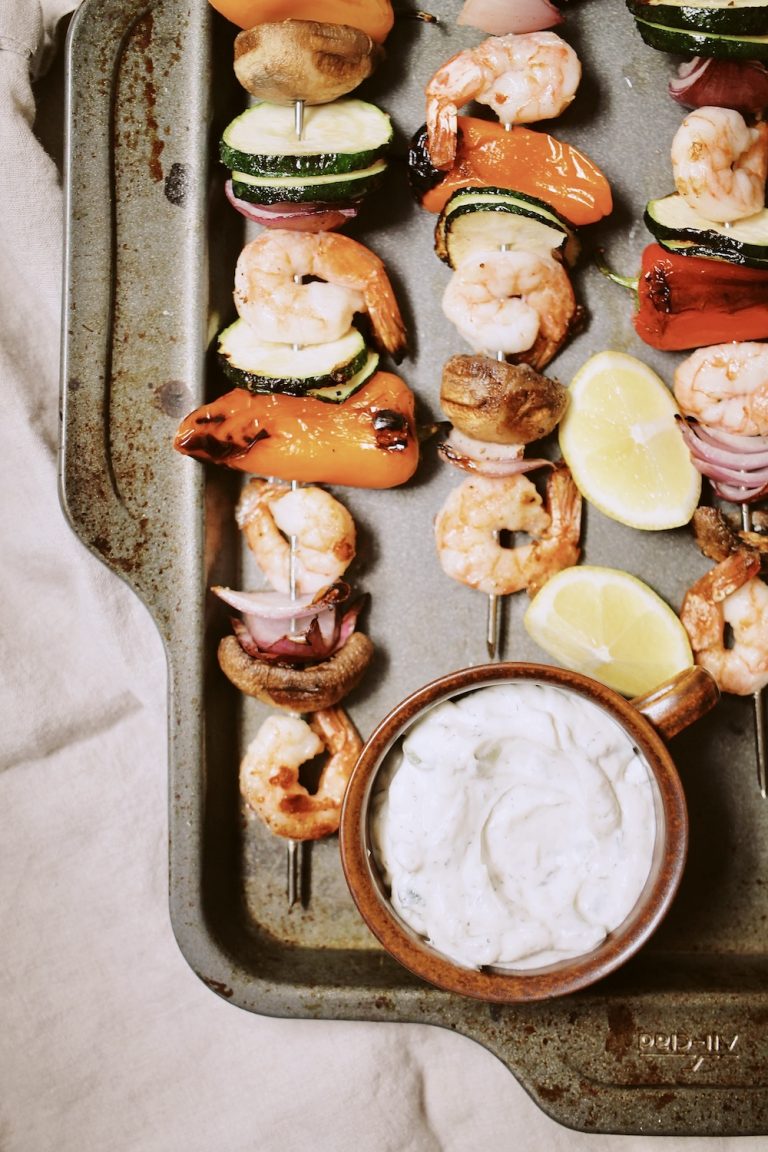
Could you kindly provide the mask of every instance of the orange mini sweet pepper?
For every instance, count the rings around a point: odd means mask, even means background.
[[[376,42],[382,43],[394,24],[394,14],[390,0],[210,0],[213,7],[233,23],[243,29],[248,29],[258,24],[284,21],[289,19],[348,25],[364,31]]]
[[[426,125],[412,139],[409,154],[409,176],[413,192],[427,210],[439,213],[452,193],[461,188],[489,186],[507,188],[539,198],[549,204],[570,223],[577,227],[598,222],[612,211],[612,195],[608,180],[598,167],[580,150],[542,131],[536,131],[520,126],[507,130],[498,122],[459,115],[457,153],[453,166],[447,172],[433,167],[426,146]]]
[[[398,486],[411,478],[418,464],[419,448],[415,425],[413,393],[397,375],[377,371],[359,390],[341,404],[277,393],[254,393],[239,387],[189,413],[179,426],[173,446],[183,454],[243,472],[306,483],[323,483],[378,489]]]

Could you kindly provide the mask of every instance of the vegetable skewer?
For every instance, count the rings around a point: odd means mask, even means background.
[[[375,342],[396,356],[404,348],[405,330],[381,260],[357,242],[327,233],[319,223],[314,235],[271,230],[246,247],[235,274],[235,299],[247,342],[249,334],[267,331],[285,341],[283,361],[261,367],[241,351],[232,376],[236,383],[277,401],[276,421],[283,402],[306,398],[308,419],[296,411],[302,449],[294,456],[289,441],[272,445],[283,458],[278,474],[291,491],[283,498],[276,480],[253,482],[238,505],[238,521],[267,579],[284,594],[272,615],[287,625],[281,639],[260,645],[261,625],[243,642],[242,625],[219,648],[220,663],[226,674],[239,688],[288,712],[267,717],[248,749],[240,768],[241,791],[250,807],[286,842],[288,906],[307,903],[303,885],[308,873],[304,842],[334,832],[343,791],[360,742],[357,732],[336,703],[354,686],[368,662],[372,648],[367,638],[351,634],[357,610],[353,608],[340,623],[329,621],[347,594],[336,581],[354,555],[354,524],[341,504],[317,487],[302,505],[282,503],[299,493],[300,481],[319,477],[302,471],[302,458],[315,473],[319,463],[310,432],[332,410],[328,426],[346,423],[342,414],[346,399],[374,374],[379,356],[364,346],[365,373],[357,372],[359,356],[344,377],[332,366],[329,380],[301,380],[301,356],[332,348],[340,332],[354,332],[346,309],[369,312]],[[399,413],[386,405],[387,429],[381,426],[378,406],[371,413],[375,442],[368,447],[413,452],[391,426]],[[317,790],[311,794],[299,780],[299,768],[322,751],[327,757]],[[258,613],[259,594],[234,594],[218,589],[233,606]],[[362,664],[354,657],[349,668],[329,671],[337,656],[346,664],[347,643],[363,639]],[[293,133],[301,142],[306,123],[303,98],[293,101]],[[270,691],[270,672],[280,672],[283,658],[288,660],[283,692]],[[337,301],[337,316],[326,322],[318,292]],[[241,665],[255,666],[266,677],[263,690],[257,678],[251,687]],[[357,482],[370,486],[389,486],[389,479],[381,483],[358,473]],[[201,431],[209,420],[193,413],[188,420]],[[239,349],[220,342],[220,353],[228,359]],[[209,457],[212,442],[203,431],[201,443]],[[265,435],[253,429],[248,437],[254,445]],[[177,447],[186,450],[189,442],[177,436]],[[232,435],[225,433],[222,442],[232,444]],[[302,287],[311,272],[311,289]],[[265,439],[276,441],[270,428]],[[344,439],[342,427],[333,432]]]
[[[665,19],[651,25],[644,19],[651,10],[645,0],[626,0],[642,38],[655,49],[687,52],[695,58],[681,65],[668,93],[691,109],[672,140],[671,155],[676,193],[647,203],[644,220],[656,243],[645,249],[633,325],[643,341],[662,350],[695,349],[676,372],[674,391],[682,412],[681,429],[696,468],[709,479],[716,497],[740,506],[742,540],[729,531],[717,509],[697,509],[693,525],[702,552],[720,562],[686,592],[681,613],[697,659],[722,677],[721,690],[752,696],[758,784],[761,796],[767,799],[766,732],[763,692],[766,680],[765,633],[766,596],[753,541],[753,505],[768,493],[761,374],[750,370],[750,358],[762,365],[764,344],[748,343],[768,336],[768,283],[765,259],[765,183],[768,166],[768,130],[763,120],[767,72],[758,59],[765,51],[765,37],[750,35],[764,30],[766,8],[737,7],[726,10],[665,8]],[[725,647],[726,624],[732,625],[733,646]],[[629,287],[632,283],[602,267],[603,272]]]
[[[562,413],[564,399],[556,395],[561,386],[539,375],[582,318],[564,264],[574,263],[580,247],[570,223],[549,203],[519,191],[517,183],[473,179],[471,187],[457,188],[441,207],[435,233],[435,251],[454,271],[443,298],[443,312],[479,356],[453,358],[444,368],[441,402],[454,427],[440,451],[443,458],[471,473],[471,478],[449,495],[435,522],[437,549],[445,574],[487,593],[485,641],[489,658],[496,659],[500,648],[502,596],[526,587],[530,592],[559,566],[577,561],[580,505],[562,468],[548,481],[546,510],[538,492],[521,474],[550,460],[523,460],[525,445],[550,433]],[[472,97],[490,105],[502,123],[494,127],[505,142],[520,130],[520,123],[549,117],[571,102],[581,73],[580,64],[572,49],[556,35],[494,37],[449,59],[427,83],[426,139],[411,149],[411,169],[419,165],[419,146],[436,168],[451,168],[469,122],[456,114]],[[533,543],[510,549],[502,545],[503,531],[527,530]],[[507,101],[505,83],[514,76],[517,103]],[[489,368],[493,360],[505,370]]]

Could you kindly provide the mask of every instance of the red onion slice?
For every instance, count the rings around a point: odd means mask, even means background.
[[[329,658],[338,647],[338,628],[328,637],[324,637],[316,616],[311,621],[304,632],[286,633],[271,637],[261,633],[254,635],[249,618],[242,620],[232,619],[233,631],[244,651],[253,658],[269,661],[298,664],[316,663]]]
[[[711,437],[707,437],[701,428],[697,427],[696,433],[699,443],[697,448],[702,458],[713,465],[743,472],[756,472],[762,469],[768,468],[768,449],[757,451],[746,450],[742,452],[737,449],[725,445]]]
[[[768,495],[768,485],[760,489],[756,490],[730,486],[718,483],[713,486],[717,495],[723,500],[737,504],[758,502]]]
[[[698,436],[707,443],[715,447],[737,452],[741,455],[756,456],[768,452],[768,436],[762,435],[747,435],[729,432],[721,429],[714,429],[698,423],[696,429]]]
[[[231,205],[245,217],[267,228],[271,227],[299,231],[328,231],[336,229],[358,215],[358,204],[347,203],[342,206],[325,204],[317,202],[302,204],[283,203],[268,205],[255,204],[237,197],[234,193],[231,179],[225,183],[225,194]]]
[[[741,61],[722,59],[694,57],[689,63],[679,65],[678,75],[669,82],[669,93],[679,103],[692,108],[715,106],[735,109],[743,113],[760,112],[768,105],[768,70],[760,61]]]
[[[501,36],[510,33],[528,33],[551,28],[561,23],[563,19],[561,12],[547,0],[466,0],[457,18],[457,24],[476,28],[494,36]]]
[[[762,498],[768,490],[768,437],[737,436],[691,422],[680,416],[679,423],[683,437],[690,450],[693,463],[699,472],[711,481],[715,492],[722,499],[738,503],[750,503]]]
[[[214,586],[211,590],[223,601],[239,611],[278,621],[314,615],[318,612],[318,604],[310,593],[291,599],[288,594],[271,590],[239,591],[220,586]]]
[[[461,470],[485,477],[506,477],[531,471],[542,466],[553,466],[551,461],[540,458],[524,458],[525,445],[519,444],[497,444],[473,438],[453,427],[446,439],[438,445],[438,451],[444,460]]]
[[[292,663],[320,662],[330,657],[352,633],[363,601],[359,599],[341,618],[341,605],[349,598],[350,588],[340,580],[319,596],[304,595],[293,600],[286,594],[271,590],[241,591],[216,586],[211,590],[228,604],[242,612],[243,620],[232,619],[233,631],[245,652],[254,658]]]

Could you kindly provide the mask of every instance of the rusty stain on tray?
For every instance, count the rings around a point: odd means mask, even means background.
[[[584,1130],[702,1135],[768,1133],[768,958],[766,950],[768,819],[755,789],[750,705],[733,698],[671,746],[687,791],[692,834],[688,865],[676,903],[659,934],[625,969],[589,991],[558,1001],[512,1009],[470,1002],[421,984],[382,953],[356,914],[342,877],[335,839],[311,846],[311,903],[287,912],[283,845],[241,808],[236,776],[241,750],[261,717],[258,704],[240,697],[219,672],[214,649],[228,627],[226,609],[205,591],[212,583],[246,587],[256,578],[250,557],[241,553],[233,516],[239,480],[176,455],[170,447],[180,412],[222,389],[207,344],[232,314],[232,271],[243,240],[243,224],[225,204],[215,141],[245,100],[231,74],[233,30],[202,1],[84,0],[70,30],[66,324],[63,375],[62,496],[75,531],[144,599],[165,641],[169,667],[171,910],[174,930],[187,960],[211,989],[245,1009],[272,1015],[421,1022],[447,1027],[473,1038],[498,1055],[552,1118]],[[381,493],[348,488],[343,494],[363,542],[350,579],[372,597],[366,626],[378,652],[366,679],[349,699],[350,712],[365,735],[398,700],[429,679],[484,658],[485,599],[441,576],[434,552],[431,519],[454,481],[426,444],[419,473],[405,489]],[[612,266],[632,272],[648,239],[639,221],[646,199],[669,191],[668,148],[680,112],[665,93],[669,62],[639,42],[629,16],[598,2],[569,8],[564,30],[585,63],[581,94],[554,132],[582,148],[607,172],[617,200],[613,220],[584,239],[605,247]],[[388,61],[359,92],[392,114],[397,144],[386,187],[365,207],[353,229],[390,267],[412,334],[413,355],[400,366],[425,422],[439,418],[439,366],[462,346],[442,317],[439,300],[448,273],[432,253],[433,218],[416,207],[407,190],[403,159],[409,135],[423,122],[423,87],[434,66],[479,35],[454,26],[460,0],[441,4],[441,28],[400,20],[387,43]],[[674,606],[704,565],[687,531],[643,535],[607,520],[589,508],[584,541],[585,561],[628,568],[647,580]],[[636,354],[669,380],[671,359],[641,346],[632,333],[628,302],[590,266],[588,253],[576,274],[576,290],[588,313],[587,327],[553,363],[551,373],[565,382],[593,351],[610,346]],[[520,623],[524,605],[519,596],[506,603],[505,657],[541,659]],[[642,117],[656,132],[627,132]]]

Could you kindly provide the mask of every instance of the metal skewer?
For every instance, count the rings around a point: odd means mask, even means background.
[[[290,838],[287,842],[287,898],[289,908],[292,908],[296,903],[298,899],[299,881],[299,849],[301,842]]]
[[[486,646],[490,660],[496,659],[498,654],[501,628],[501,604],[499,595],[495,593],[489,593],[487,607]],[[505,353],[499,349],[496,353],[496,359],[502,363],[505,359]],[[500,531],[494,531],[493,538],[497,543],[500,538]],[[506,250],[507,245],[501,245],[501,251]]]
[[[766,727],[764,710],[763,691],[760,689],[753,693],[753,705],[754,723],[757,763],[757,775],[760,794],[764,799],[768,798],[768,774],[766,764]],[[752,509],[748,503],[741,503],[741,515],[742,527],[744,531],[752,531],[753,527]]]
[[[301,99],[294,100],[294,128],[297,139],[301,140],[303,136],[304,126],[304,112],[305,102]]]
[[[291,838],[287,845],[287,896],[289,908],[293,907],[300,898],[300,884],[303,862],[303,842]],[[297,600],[296,562],[297,540],[296,535],[289,535],[289,594],[292,601]],[[292,617],[288,633],[292,636],[296,634],[296,618]],[[291,480],[290,485],[291,491],[296,491],[299,487],[297,480]]]
[[[499,648],[501,625],[500,597],[495,593],[489,593],[487,605],[486,646],[490,660],[496,660]],[[502,363],[505,359],[505,353],[499,349],[496,353],[496,359]],[[492,536],[497,543],[500,538],[500,533],[496,530]],[[508,250],[508,245],[502,243],[499,250],[504,251]],[[511,130],[511,124],[504,124],[505,131]]]
[[[303,842],[292,838],[287,841],[287,897],[289,910],[301,899],[300,885],[303,869]],[[290,599],[294,602],[297,598],[296,567],[297,539],[295,535],[289,535],[289,569],[288,578]],[[294,101],[294,128],[297,139],[302,140],[304,129],[304,100],[298,99]],[[291,618],[289,631],[292,636],[296,634],[296,618]],[[291,491],[296,491],[299,483],[293,479],[290,484]],[[293,279],[296,284],[301,283],[301,275],[294,275]],[[299,349],[299,344],[293,344],[294,351]]]

